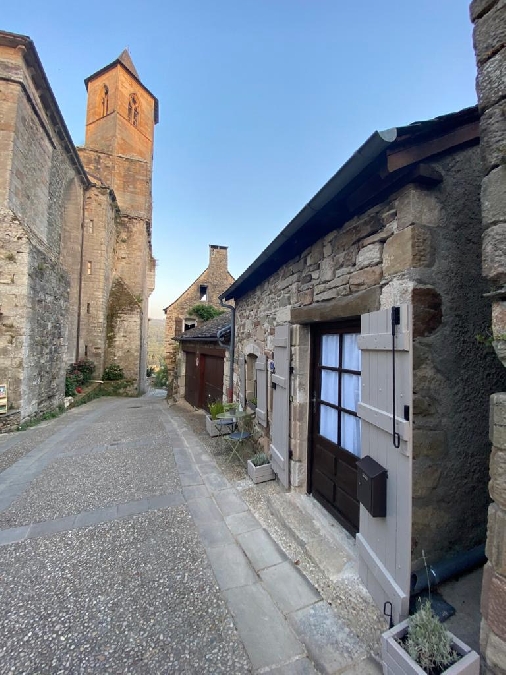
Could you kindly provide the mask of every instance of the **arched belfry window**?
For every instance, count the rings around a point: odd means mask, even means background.
[[[102,116],[106,116],[108,113],[109,99],[108,101],[109,91],[108,86],[104,84],[103,86],[102,95]]]
[[[129,122],[133,124],[133,126],[137,127],[139,122],[139,105],[137,96],[135,94],[131,94],[129,98],[128,113],[128,118]]]

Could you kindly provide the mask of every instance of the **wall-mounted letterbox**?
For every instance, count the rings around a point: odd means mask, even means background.
[[[367,510],[374,517],[386,517],[387,470],[377,462],[371,456],[367,456],[357,461],[357,482],[358,500]]]

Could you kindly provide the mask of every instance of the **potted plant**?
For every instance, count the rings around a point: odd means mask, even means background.
[[[209,409],[209,413],[206,417],[206,429],[211,437],[215,437],[227,433],[227,429],[225,425],[221,430],[215,423],[218,415],[224,412],[224,406],[223,401],[217,400],[209,403],[208,407]],[[231,421],[232,423],[232,416]]]
[[[261,452],[254,455],[247,463],[247,468],[249,476],[255,484],[275,479],[275,474],[272,468],[269,457],[265,453]]]
[[[479,675],[480,663],[479,655],[444,628],[431,608],[430,599],[419,603],[419,607],[415,614],[384,633],[381,638],[381,650],[384,675]]]

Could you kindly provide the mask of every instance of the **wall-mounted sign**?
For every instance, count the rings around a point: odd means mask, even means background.
[[[7,385],[5,384],[0,384],[0,414],[6,414],[7,412]]]

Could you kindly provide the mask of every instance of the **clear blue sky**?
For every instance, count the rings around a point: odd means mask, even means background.
[[[29,35],[34,41],[76,146],[83,142],[86,96],[83,79],[116,58],[126,46],[145,85],[160,99],[160,119],[155,135],[153,249],[158,262],[156,288],[150,303],[150,317],[162,318],[161,308],[171,303],[207,266],[209,243],[229,246],[229,271],[237,278],[280,231],[374,130],[379,130],[457,110],[475,103],[475,65],[467,0],[182,0],[85,2],[24,0],[18,3],[2,3],[1,29]]]

